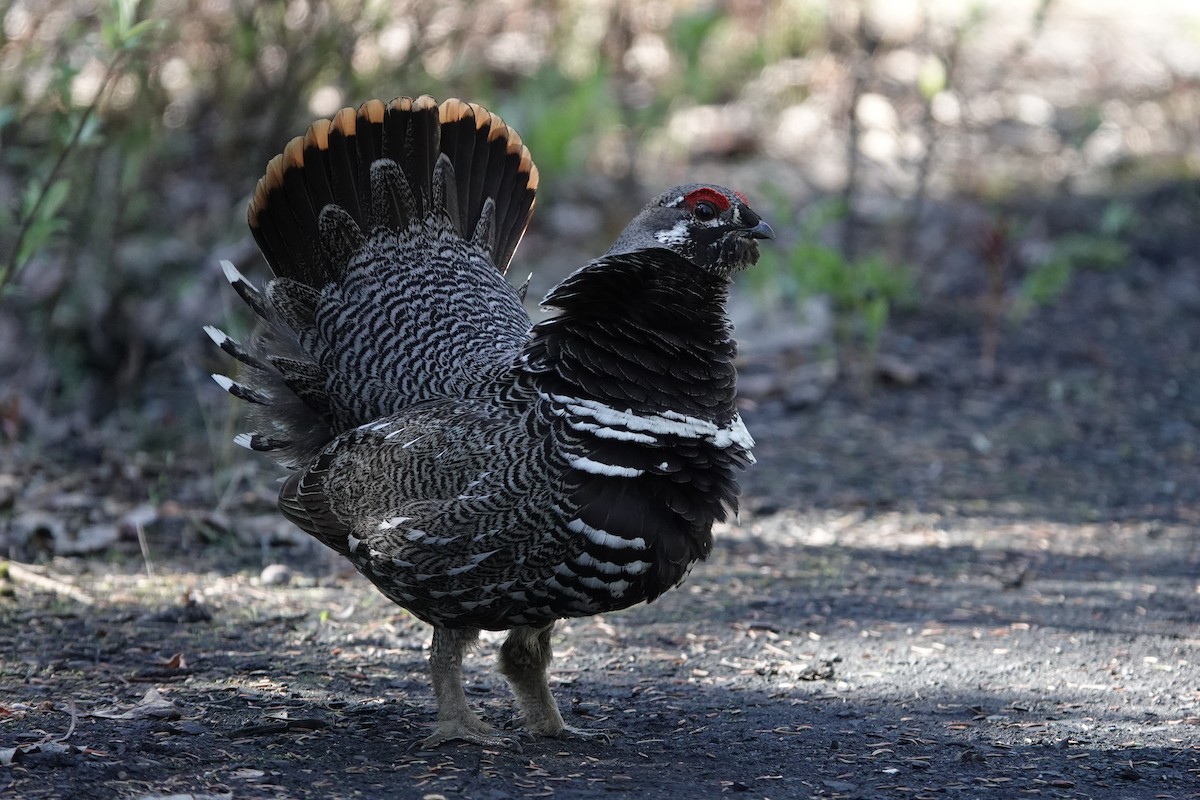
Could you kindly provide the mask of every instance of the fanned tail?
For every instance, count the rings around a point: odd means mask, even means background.
[[[216,344],[243,365],[239,380],[214,375],[221,388],[248,403],[258,432],[238,437],[239,444],[269,453],[288,466],[300,466],[340,432],[442,389],[416,375],[408,394],[398,387],[410,366],[404,356],[380,352],[381,322],[365,318],[384,311],[362,305],[362,295],[340,297],[349,271],[366,258],[382,271],[420,270],[422,266],[387,256],[371,238],[383,228],[404,239],[430,241],[451,236],[476,246],[483,256],[458,257],[476,272],[462,276],[462,285],[487,296],[478,302],[494,308],[496,293],[517,295],[502,279],[532,213],[539,173],[518,134],[483,107],[451,98],[440,105],[430,96],[366,102],[357,109],[344,108],[328,120],[318,120],[270,161],[247,209],[250,229],[275,276],[260,292],[228,262],[222,263],[228,281],[261,321],[255,336],[244,346],[213,327],[205,330]],[[519,304],[501,297],[499,333],[516,339],[529,322]],[[356,323],[331,332],[327,299],[331,291]],[[456,302],[471,314],[471,298],[450,296],[453,282],[443,277],[412,277],[412,288],[442,279],[449,304]],[[447,351],[478,352],[477,341],[447,342]],[[404,333],[392,319],[392,336]]]
[[[295,137],[269,164],[248,207],[248,222],[253,235],[276,276],[290,278],[317,289],[340,279],[348,253],[343,242],[329,241],[332,224],[321,222],[322,212],[331,205],[344,210],[362,233],[381,226],[397,230],[423,223],[430,214],[450,222],[462,239],[474,241],[488,251],[499,270],[504,274],[531,216],[538,183],[537,169],[518,134],[481,106],[452,98],[439,105],[428,95],[417,98],[400,97],[388,103],[372,100],[313,123],[304,136]]]

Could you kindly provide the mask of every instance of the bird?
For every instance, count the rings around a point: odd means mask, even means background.
[[[520,134],[479,104],[421,96],[369,101],[315,122],[269,162],[248,204],[248,225],[273,275],[260,289],[226,260],[224,276],[253,313],[258,327],[243,344],[212,325],[204,330],[237,364],[236,377],[212,375],[220,387],[246,404],[254,431],[237,435],[237,444],[269,455],[289,471],[277,498],[283,516],[352,563],[382,594],[433,628],[428,668],[438,713],[424,750],[453,741],[520,748],[516,738],[483,721],[466,701],[461,662],[483,630],[507,631],[496,660],[515,697],[522,738],[610,735],[565,725],[548,684],[554,623],[649,602],[680,583],[711,552],[713,524],[737,513],[739,474],[753,462],[753,443],[736,404],[736,346],[725,308],[733,276],[759,260],[758,243],[775,235],[742,194],[717,185],[689,184],[667,189],[641,209],[606,252],[579,265],[541,300],[548,316],[535,324],[523,304],[526,285],[516,288],[505,276],[533,211],[540,175]]]

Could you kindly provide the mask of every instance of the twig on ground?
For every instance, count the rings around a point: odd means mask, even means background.
[[[146,574],[148,578],[153,578],[153,570],[148,543],[143,526],[140,521],[136,523],[135,528],[141,552],[143,557]]]
[[[15,582],[22,583],[42,591],[46,591],[67,597],[83,605],[93,605],[95,601],[92,597],[63,580],[45,575],[12,561],[5,561],[6,566],[9,577]]]
[[[69,739],[76,729],[79,717],[79,713],[77,705],[73,697],[68,695],[67,703],[70,716],[70,721],[68,729],[61,737],[54,739],[55,742],[61,743],[65,742]]]

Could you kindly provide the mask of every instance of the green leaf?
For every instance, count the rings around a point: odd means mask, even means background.
[[[50,239],[53,235],[66,228],[65,220],[54,218],[44,218],[33,222],[28,226],[15,260],[15,271],[19,272]]]
[[[56,216],[68,197],[69,191],[69,182],[65,179],[59,179],[46,190],[44,199],[41,206],[40,215],[45,218]]]
[[[1074,268],[1087,268],[1110,271],[1120,267],[1127,263],[1130,255],[1128,246],[1119,239],[1105,235],[1085,233],[1077,233],[1064,236],[1055,248],[1055,257],[1067,261]]]
[[[25,230],[20,247],[15,256],[15,271],[19,271],[49,240],[53,235],[63,229],[66,223],[58,215],[69,196],[69,182],[63,178],[45,188],[31,185],[23,197],[21,214]]]
[[[1027,274],[1020,287],[1020,294],[1036,305],[1046,305],[1058,299],[1065,290],[1074,271],[1071,259],[1059,256],[1044,263]]]

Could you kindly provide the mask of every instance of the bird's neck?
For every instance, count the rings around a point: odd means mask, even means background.
[[[703,272],[667,250],[605,257],[587,265],[554,287],[543,303],[559,310],[558,315],[535,326],[522,362],[543,393],[584,397],[638,413],[671,411],[724,424],[734,413],[736,373],[733,362],[737,351],[724,309],[729,287],[728,279]]]

